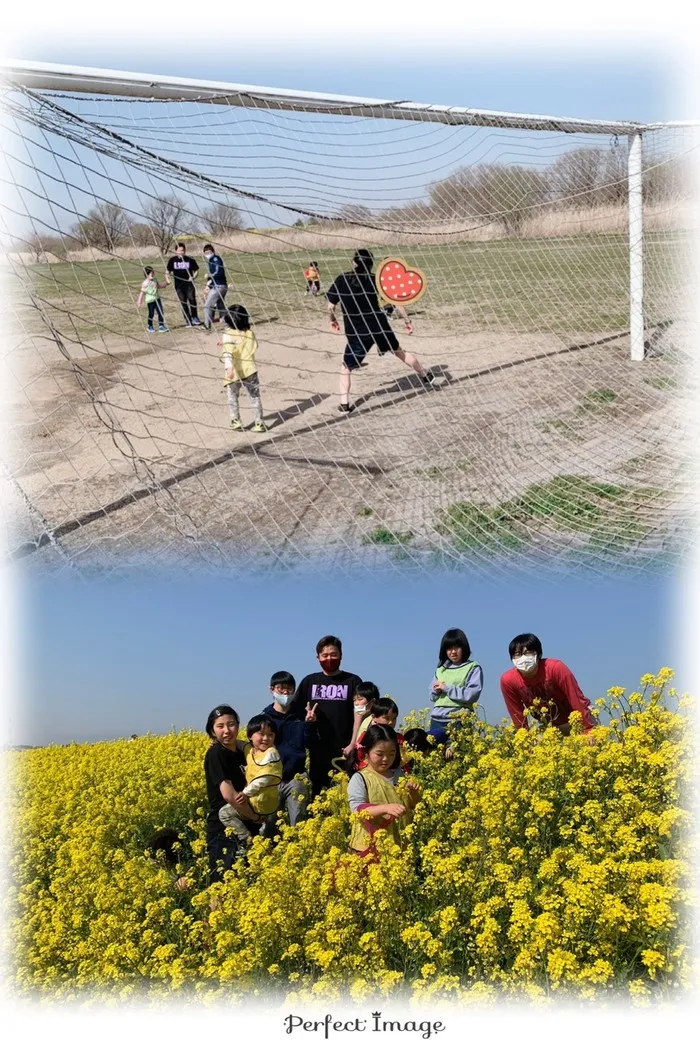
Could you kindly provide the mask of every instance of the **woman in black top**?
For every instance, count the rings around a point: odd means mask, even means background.
[[[221,880],[223,872],[231,868],[238,855],[238,846],[236,838],[227,837],[225,827],[219,819],[219,810],[226,804],[236,802],[246,784],[245,771],[245,756],[242,744],[237,739],[240,722],[236,711],[226,704],[214,709],[209,715],[206,725],[206,731],[212,742],[205,756],[204,766],[209,806],[207,821],[207,847],[210,865],[210,883]],[[259,825],[250,824],[251,832],[259,832]]]

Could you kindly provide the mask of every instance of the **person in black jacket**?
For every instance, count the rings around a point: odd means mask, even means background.
[[[306,772],[307,750],[312,750],[317,738],[315,706],[309,706],[304,719],[291,710],[296,685],[294,676],[284,670],[272,674],[269,687],[274,701],[264,709],[264,713],[274,722],[276,729],[275,743],[283,764],[282,781],[279,787],[280,800],[287,812],[289,823],[292,827],[305,818],[310,795],[310,785]]]
[[[319,640],[315,651],[322,670],[308,675],[299,683],[290,710],[298,719],[305,719],[309,715],[316,715],[317,736],[309,742],[309,770],[313,797],[330,784],[332,761],[343,757],[343,748],[350,743],[353,731],[355,689],[362,681],[360,676],[340,669],[342,658],[342,644],[339,638],[328,635]]]
[[[433,389],[434,375],[430,370],[426,370],[415,355],[402,349],[385,313],[380,303],[373,270],[373,254],[367,249],[358,249],[353,258],[354,270],[338,276],[326,293],[329,306],[329,316],[332,329],[338,333],[339,324],[336,318],[336,309],[339,303],[342,308],[345,334],[347,341],[341,366],[340,385],[340,411],[348,413],[354,409],[349,402],[352,372],[362,365],[369,350],[375,344],[380,355],[390,352],[416,372],[425,388]]]

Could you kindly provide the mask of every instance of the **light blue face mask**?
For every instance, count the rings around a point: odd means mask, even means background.
[[[289,707],[293,699],[293,695],[281,695],[273,691],[273,699],[280,707],[285,708]]]

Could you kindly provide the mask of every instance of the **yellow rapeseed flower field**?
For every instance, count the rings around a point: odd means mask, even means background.
[[[414,1001],[624,997],[639,1002],[671,996],[689,983],[690,817],[691,738],[687,700],[670,689],[671,669],[663,669],[633,694],[615,686],[596,704],[606,723],[585,736],[575,722],[569,738],[553,728],[515,731],[511,725],[490,726],[476,719],[457,735],[455,757],[447,763],[438,752],[417,759],[414,775],[424,789],[401,852],[380,835],[380,861],[372,866],[347,853],[350,819],[342,775],[296,829],[281,825],[277,840],[257,840],[246,858],[216,887],[207,887],[203,758],[209,740],[196,731],[87,745],[53,746],[13,755],[14,841],[10,867],[15,988],[42,997],[126,999],[141,994],[246,1001],[270,992],[292,1002],[309,996],[363,1001],[406,994]],[[144,849],[153,833],[168,826],[183,831],[186,846],[177,870],[167,870]],[[185,873],[189,887],[178,891],[174,880]],[[405,723],[416,726],[423,716],[412,713]]]

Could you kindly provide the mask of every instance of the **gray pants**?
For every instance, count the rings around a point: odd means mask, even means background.
[[[225,304],[224,300],[228,290],[226,285],[212,285],[207,294],[204,305],[204,324],[205,328],[210,329],[212,324],[213,315],[215,310],[225,311]]]
[[[290,826],[293,826],[305,818],[311,792],[311,787],[309,781],[303,775],[299,774],[289,781],[279,784],[280,803],[286,810]]]
[[[234,380],[227,385],[227,395],[230,414],[232,419],[240,418],[239,396],[241,385],[245,387],[253,410],[255,422],[261,422],[263,414],[260,393],[259,378],[257,371],[243,381]]]
[[[251,833],[243,819],[238,813],[233,806],[227,804],[219,810],[219,819],[223,825],[234,830],[236,837],[240,840],[251,840]]]

